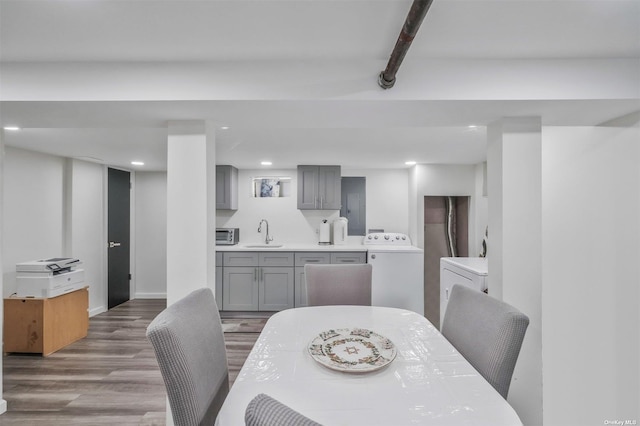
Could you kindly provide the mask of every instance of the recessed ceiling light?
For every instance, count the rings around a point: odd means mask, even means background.
[[[407,161],[406,160],[405,165],[415,165],[416,163],[416,161]]]
[[[263,161],[262,160],[261,165],[268,166],[272,165],[272,162],[270,161]]]
[[[139,161],[132,161],[131,164],[137,166],[142,166],[146,163]]]
[[[470,130],[475,130],[479,127],[476,125],[469,125],[468,128]]]
[[[223,130],[228,130],[229,128],[229,126],[221,126],[220,128]]]
[[[21,128],[17,126],[6,126],[2,128],[5,130],[12,131],[16,131],[21,130]]]

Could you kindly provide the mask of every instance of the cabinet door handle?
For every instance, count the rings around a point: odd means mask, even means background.
[[[264,269],[262,268],[260,268],[260,281],[264,281]]]
[[[258,268],[254,268],[254,281],[258,281]]]

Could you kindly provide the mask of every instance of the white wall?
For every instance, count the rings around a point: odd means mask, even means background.
[[[16,291],[15,274],[16,263],[32,260],[63,256],[76,257],[82,261],[86,281],[90,288],[89,310],[92,315],[106,310],[105,222],[104,185],[104,166],[60,157],[7,147],[5,157],[2,212],[3,216],[2,224],[3,230],[2,246],[3,254],[3,293],[5,297]]]
[[[103,165],[77,160],[68,159],[70,175],[67,180],[71,182],[67,190],[70,194],[70,211],[67,232],[70,243],[66,249],[65,256],[81,259],[86,283],[89,287],[89,297],[90,315],[94,315],[107,310],[107,278],[105,226],[106,222],[106,205],[104,193],[105,177],[105,169]]]
[[[475,222],[475,230],[473,235],[470,235],[469,256],[479,256],[482,251],[482,243],[485,231],[487,229],[488,221],[488,196],[486,190],[487,179],[486,172],[486,163],[480,163],[475,166],[475,190],[474,194],[475,206],[475,214],[473,219]]]
[[[16,263],[47,258],[64,256],[63,240],[64,170],[65,160],[62,158],[9,147],[5,147],[4,188],[2,233],[4,282],[3,295],[7,297],[16,291],[15,272]]]
[[[307,244],[315,244],[319,241],[316,232],[323,218],[331,221],[339,216],[339,210],[297,210],[297,169],[272,169],[270,170],[239,170],[238,177],[239,183],[238,210],[233,212],[221,210],[217,211],[217,227],[240,227],[240,240],[242,244],[263,242],[264,235],[256,232],[261,219],[267,219],[270,226],[270,233],[274,238],[274,243]],[[408,173],[406,169],[362,170],[342,169],[342,176],[358,176],[366,178],[366,228],[383,228],[388,231],[408,233]],[[291,177],[290,196],[275,198],[255,198],[251,196],[251,178],[266,176]],[[348,236],[349,243],[358,244],[362,243],[362,236]]]
[[[167,198],[167,305],[171,304],[199,288],[208,287],[215,290],[215,154],[215,136],[212,125],[203,121],[169,121],[168,132]]]
[[[544,423],[549,426],[562,425],[604,424],[612,420],[640,420],[639,363],[640,320],[639,316],[640,246],[640,133],[639,127],[625,129],[545,127],[543,131],[543,284],[542,305],[543,313]]]
[[[167,176],[165,172],[136,172],[134,189],[135,195],[135,249],[133,267],[133,280],[135,284],[135,291],[134,298],[165,298],[167,289],[166,271],[167,249]]]
[[[513,375],[508,400],[517,412],[524,424],[532,426],[542,424],[542,402],[543,396],[542,369],[542,322],[541,301],[542,285],[541,281],[542,257],[541,229],[542,225],[541,164],[542,139],[541,134],[541,121],[539,117],[506,118],[490,125],[488,129],[488,146],[489,242],[488,246],[489,294],[514,306],[527,315],[530,321]]]
[[[381,228],[388,232],[396,232],[409,234],[409,169],[343,169],[342,176],[366,177],[366,229],[375,228]]]
[[[3,213],[4,199],[3,195],[4,189],[4,182],[5,178],[4,173],[5,145],[4,147],[4,130],[0,130],[0,290],[3,289],[3,270],[4,272],[3,255],[4,251],[2,242],[4,241],[3,225]],[[0,414],[6,412],[7,404],[3,398],[3,386],[0,386]],[[4,303],[0,304],[0,330],[3,330],[4,324],[4,311],[3,313]],[[0,357],[0,383],[3,383],[3,357]],[[0,291],[1,295],[4,291]]]

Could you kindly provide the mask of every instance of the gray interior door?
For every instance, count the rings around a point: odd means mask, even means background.
[[[108,175],[108,279],[108,308],[110,309],[130,299],[130,172],[108,168]]]
[[[342,177],[341,188],[342,205],[340,215],[348,219],[348,235],[365,235],[366,225],[366,177]]]

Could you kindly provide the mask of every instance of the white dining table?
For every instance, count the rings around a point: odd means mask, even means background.
[[[290,309],[276,313],[269,319],[231,389],[215,423],[220,426],[233,426],[244,425],[244,412],[251,399],[261,392],[268,395],[315,421],[324,425],[386,425],[390,426],[413,425],[522,425],[520,418],[504,398],[469,364],[428,320],[416,313],[396,308],[357,306],[326,306]],[[390,340],[397,349],[395,359],[378,370],[358,373],[339,371],[326,367],[313,358],[308,349],[310,343],[323,331],[346,328],[361,328],[370,330]]]

